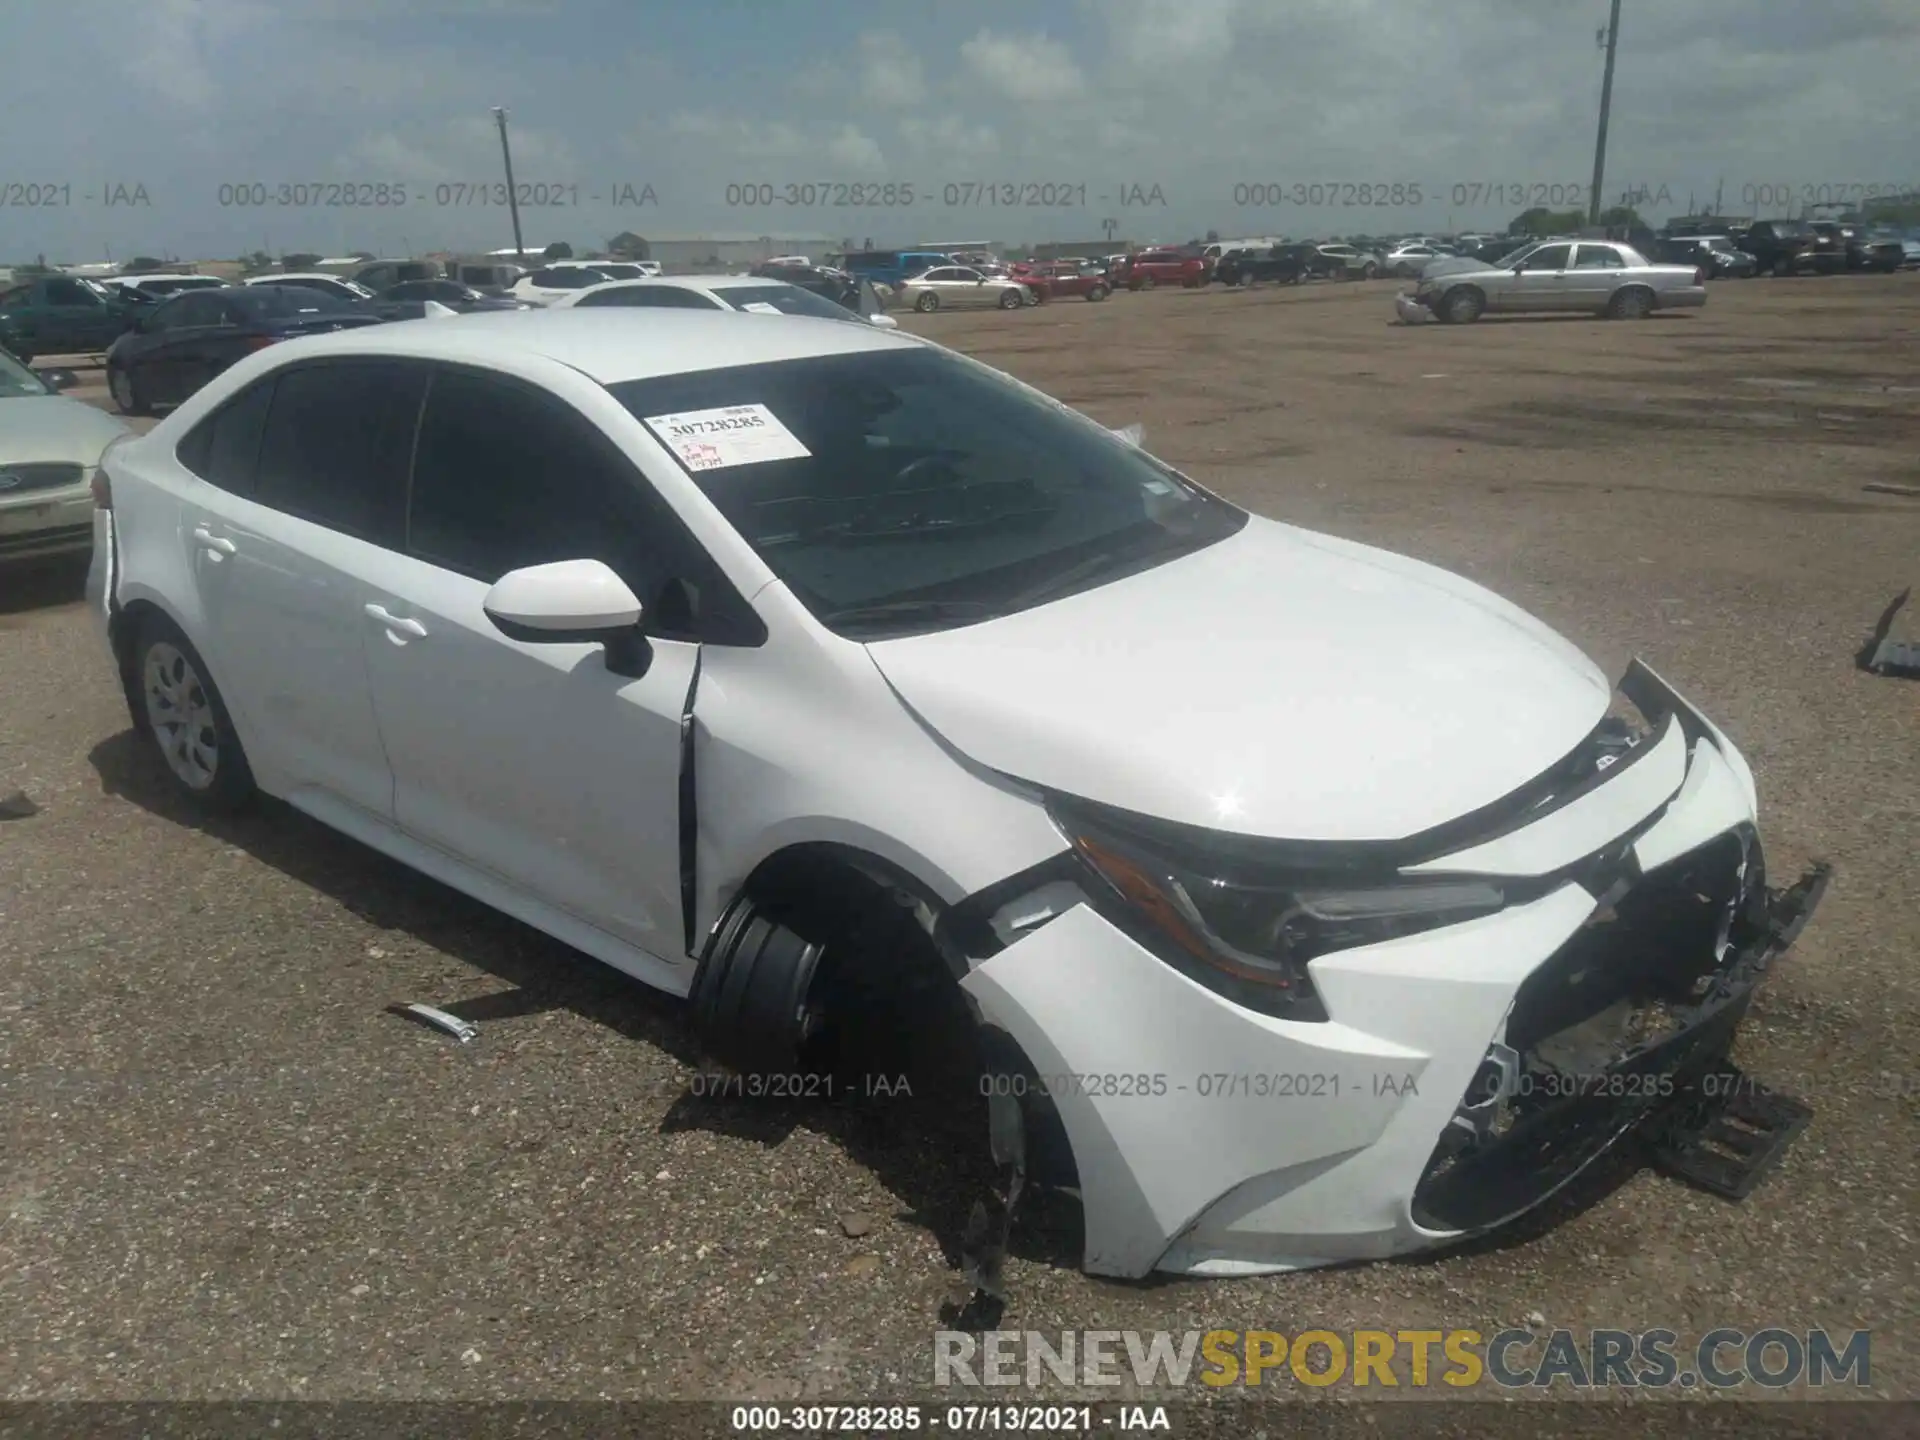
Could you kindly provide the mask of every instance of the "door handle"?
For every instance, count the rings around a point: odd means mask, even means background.
[[[192,537],[197,544],[217,556],[230,556],[236,552],[236,548],[232,541],[212,535],[204,525],[193,529]]]
[[[380,604],[368,603],[364,608],[366,614],[386,627],[393,632],[416,638],[424,638],[427,634],[425,627],[415,620],[395,616]]]

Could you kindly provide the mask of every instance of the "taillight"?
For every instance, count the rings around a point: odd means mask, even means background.
[[[104,469],[96,469],[90,485],[93,503],[95,510],[112,511],[112,501],[110,480]]]

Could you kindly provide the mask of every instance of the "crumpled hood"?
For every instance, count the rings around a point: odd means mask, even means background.
[[[0,399],[0,465],[59,462],[95,466],[107,444],[131,431],[125,425],[98,408],[61,396],[12,396]]]
[[[1593,663],[1549,628],[1480,586],[1420,561],[1255,517],[1241,533],[1194,555],[1026,612],[947,632],[872,643],[868,651],[903,702],[950,744],[982,765],[1039,786],[1166,820],[1258,836],[1331,841],[1402,839],[1487,805],[1536,777],[1576,747],[1606,713],[1613,687]]]

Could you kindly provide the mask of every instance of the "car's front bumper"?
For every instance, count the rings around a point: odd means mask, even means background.
[[[1775,923],[1720,940],[1685,903],[1701,887],[1762,885],[1753,833],[1753,789],[1745,763],[1715,728],[1648,671],[1641,672],[1677,718],[1653,752],[1579,801],[1445,860],[1454,873],[1559,875],[1569,864],[1581,875],[1493,916],[1315,960],[1309,968],[1330,1020],[1298,1023],[1254,1013],[1187,979],[1086,904],[1070,906],[972,969],[963,982],[987,1024],[1012,1038],[1029,1068],[989,1083],[1028,1095],[1028,1111],[1065,1134],[1085,1214],[1086,1269],[1135,1277],[1156,1269],[1202,1275],[1265,1273],[1417,1251],[1501,1224],[1551,1196],[1618,1140],[1681,1098],[1691,1071],[1723,1057],[1753,988],[1819,898],[1817,890],[1773,901]],[[1487,1101],[1488,1066],[1507,1050],[1517,1062]],[[1668,995],[1683,974],[1706,992]],[[1637,877],[1627,889],[1598,883],[1606,875]],[[1611,871],[1579,859],[1611,854]]]

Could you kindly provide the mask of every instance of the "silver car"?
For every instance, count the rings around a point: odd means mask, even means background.
[[[88,552],[92,545],[93,479],[103,451],[131,430],[100,409],[57,394],[56,387],[0,350],[0,565],[10,560]],[[58,372],[62,388],[74,381],[70,372]]]
[[[993,278],[972,267],[947,266],[933,268],[905,281],[897,292],[898,301],[924,313],[946,308],[997,306],[1003,309],[1020,309],[1028,303],[1025,286],[1013,281]]]
[[[1402,318],[1413,322],[1435,317],[1449,323],[1468,323],[1487,313],[1583,312],[1623,319],[1641,319],[1657,310],[1705,306],[1707,293],[1702,272],[1691,266],[1654,264],[1631,246],[1618,242],[1555,240],[1527,247],[1496,262],[1438,260],[1428,263],[1415,292],[1399,296],[1395,304]]]

